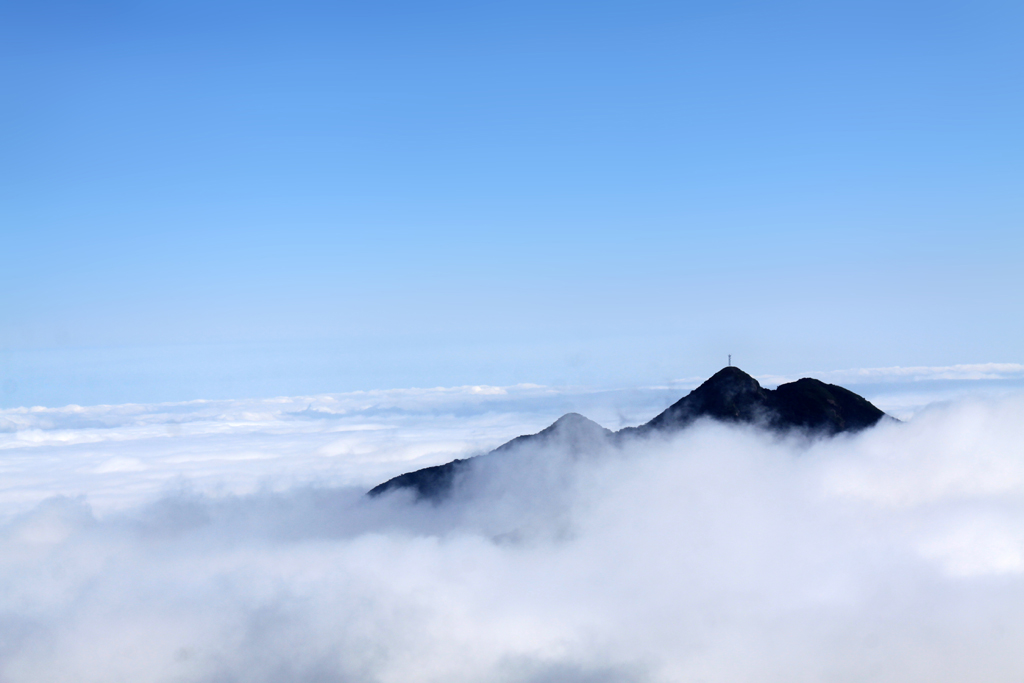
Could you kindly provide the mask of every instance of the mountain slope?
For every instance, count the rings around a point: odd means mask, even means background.
[[[453,486],[459,474],[468,468],[470,460],[485,461],[489,458],[505,456],[523,447],[560,447],[573,454],[580,454],[614,433],[578,413],[568,413],[543,430],[535,434],[517,437],[488,453],[474,458],[456,460],[442,465],[430,467],[400,475],[375,487],[368,492],[370,496],[376,496],[391,490],[407,488],[413,491],[417,499],[427,499],[436,500],[444,497]]]

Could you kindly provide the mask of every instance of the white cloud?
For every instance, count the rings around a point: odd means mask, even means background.
[[[99,513],[141,503],[184,481],[199,492],[243,493],[268,488],[277,490],[303,484],[370,486],[402,472],[484,452],[513,437],[540,430],[568,410],[582,410],[615,427],[646,420],[667,405],[666,390],[596,392],[581,388],[556,388],[525,384],[503,387],[475,386],[378,390],[326,395],[175,403],[20,408],[0,410],[0,452],[6,465],[0,484],[0,520],[50,496],[88,494],[90,502]]]
[[[0,681],[26,681],[402,681],[802,681],[839,680],[910,681],[1017,681],[1024,627],[1024,398],[974,399],[930,407],[905,424],[884,424],[860,434],[821,441],[775,438],[756,431],[705,423],[678,435],[585,454],[525,451],[467,481],[469,489],[446,505],[412,504],[401,494],[372,500],[341,484],[485,440],[533,418],[483,411],[445,419],[445,410],[464,410],[427,391],[415,399],[433,407],[412,416],[400,400],[383,414],[371,402],[354,411],[346,398],[238,403],[74,411],[92,421],[74,429],[50,415],[54,430],[96,430],[95,421],[118,424],[124,439],[77,440],[7,449],[5,505],[16,512],[0,529]],[[84,497],[32,498],[62,482],[78,482]],[[297,417],[311,405],[331,408],[341,418]],[[268,472],[285,480],[262,490],[249,484]],[[165,487],[174,462],[181,476],[176,492]],[[174,436],[164,429],[173,415],[183,430]],[[241,414],[265,415],[257,428]]]

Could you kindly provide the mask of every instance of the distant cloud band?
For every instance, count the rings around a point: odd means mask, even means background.
[[[1024,364],[1016,363],[983,363],[979,364],[961,364],[945,366],[897,366],[874,368],[849,369],[808,373],[807,376],[812,376],[827,382],[858,384],[868,383],[911,382],[933,380],[1000,380],[1024,378]],[[798,377],[775,375],[762,375],[757,378],[765,384],[776,384],[792,381]]]

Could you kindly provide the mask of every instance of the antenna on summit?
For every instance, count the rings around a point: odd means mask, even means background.
[[[731,354],[729,354],[728,357],[728,366],[731,367],[732,367],[731,358]]]

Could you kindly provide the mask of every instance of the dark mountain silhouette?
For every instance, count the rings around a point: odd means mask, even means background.
[[[842,387],[807,378],[781,385],[775,390],[764,389],[755,379],[736,367],[725,367],[689,394],[642,426],[620,430],[620,434],[641,434],[659,430],[682,428],[701,418],[711,418],[723,421],[758,424],[776,431],[784,431],[796,428],[829,435],[847,431],[855,431],[873,425],[886,414],[864,398]]]
[[[371,489],[368,493],[372,497],[395,489],[411,489],[418,499],[440,500],[451,490],[459,474],[469,469],[470,461],[485,462],[492,458],[505,456],[524,446],[557,446],[577,455],[612,441],[618,442],[628,437],[678,431],[701,419],[713,419],[726,422],[752,424],[779,433],[797,430],[813,435],[829,436],[872,426],[885,416],[884,412],[859,395],[842,387],[807,378],[778,386],[775,390],[764,389],[755,379],[736,367],[722,369],[697,388],[645,424],[613,432],[574,412],[565,415],[537,434],[520,436],[485,454],[407,473],[389,480]]]

